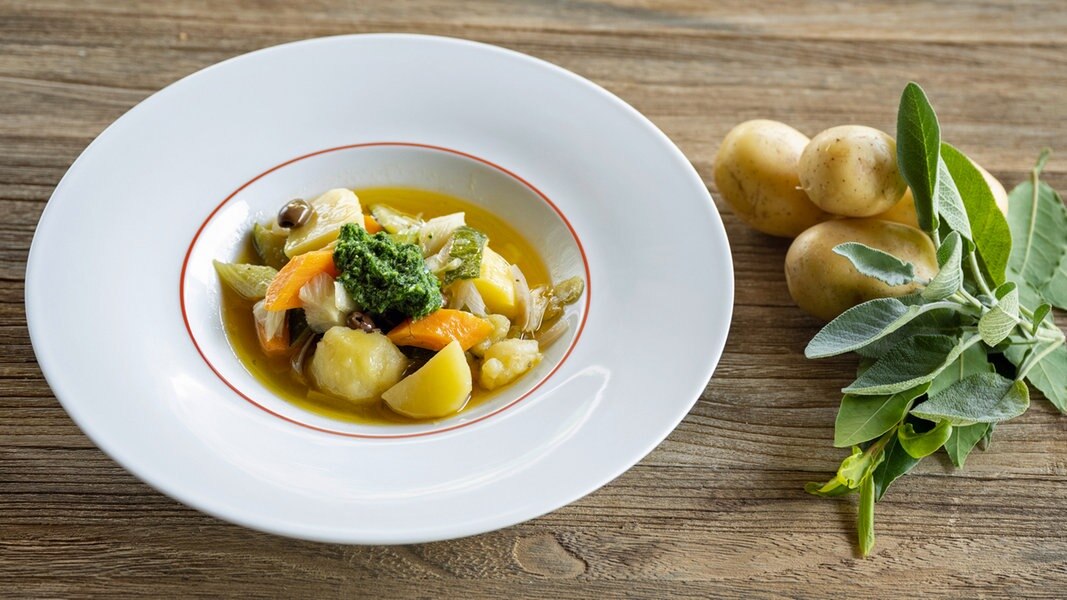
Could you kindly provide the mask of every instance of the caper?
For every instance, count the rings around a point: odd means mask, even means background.
[[[289,229],[301,226],[309,220],[313,212],[311,207],[305,200],[297,198],[291,201],[282,207],[278,214],[278,225],[283,228]]]

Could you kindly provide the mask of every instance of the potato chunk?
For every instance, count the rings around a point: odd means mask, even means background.
[[[488,247],[484,247],[479,277],[471,280],[482,297],[488,312],[500,314],[512,319],[516,316],[515,282],[513,281],[509,262]]]
[[[376,399],[400,380],[408,364],[408,360],[390,340],[380,333],[369,333],[340,326],[336,326],[328,330],[317,346],[310,362],[309,373],[316,385],[323,391],[354,402],[361,402]]]
[[[284,251],[286,256],[291,257],[310,251],[321,249],[338,238],[342,224],[356,223],[363,228],[363,216],[360,203],[355,193],[347,189],[339,188],[330,190],[309,202],[313,212],[307,222],[291,230],[285,244]]]
[[[416,418],[435,418],[447,416],[460,410],[469,399],[472,389],[472,376],[464,353],[458,341],[452,341],[415,372],[402,380],[383,393],[382,397],[395,412]]]
[[[537,340],[506,339],[491,346],[485,353],[479,380],[480,385],[487,390],[492,390],[512,382],[538,364],[542,358]]]

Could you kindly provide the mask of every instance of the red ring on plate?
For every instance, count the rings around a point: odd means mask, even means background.
[[[418,437],[448,432],[477,423],[511,408],[531,395],[552,377],[567,360],[581,336],[585,326],[590,305],[590,273],[588,261],[584,248],[576,231],[564,214],[544,193],[517,174],[495,163],[468,153],[440,146],[408,142],[371,142],[340,146],[317,151],[288,160],[262,172],[240,186],[212,210],[197,230],[190,243],[183,261],[179,284],[179,298],[183,320],[191,341],[203,360],[222,382],[239,396],[254,406],[276,417],[296,425],[321,432],[356,438],[390,439]],[[410,147],[436,150],[464,157],[493,168],[513,178],[531,190],[559,215],[574,239],[581,255],[586,277],[585,300],[585,310],[573,341],[557,365],[540,381],[526,393],[505,405],[475,419],[443,428],[422,432],[403,434],[368,434],[339,431],[306,423],[279,413],[259,403],[244,393],[222,375],[207,357],[197,341],[190,324],[185,306],[185,276],[191,254],[196,242],[206,226],[219,210],[245,188],[267,175],[284,167],[308,158],[336,151],[377,146]]]

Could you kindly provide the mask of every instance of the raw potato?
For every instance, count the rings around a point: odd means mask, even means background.
[[[481,369],[479,381],[480,385],[487,390],[492,390],[507,384],[513,381],[539,363],[542,358],[537,340],[506,339],[491,346],[485,353]]]
[[[380,332],[369,333],[340,326],[329,329],[316,347],[309,366],[309,375],[321,390],[353,402],[362,402],[376,399],[400,380],[408,364],[408,360],[394,344]]]
[[[768,120],[754,120],[742,123],[733,128],[723,141],[714,160],[714,178],[718,191],[739,218],[752,227],[767,234],[783,237],[794,237],[806,229],[830,216],[814,205],[800,188],[798,173],[798,160],[809,139],[800,132],[782,123]]]
[[[306,223],[291,230],[285,244],[284,253],[290,258],[299,254],[323,248],[338,238],[341,226],[348,223],[355,223],[363,227],[363,216],[360,203],[355,193],[347,189],[339,188],[330,190],[309,202],[314,211]]]
[[[887,134],[874,128],[855,125],[845,125],[828,129],[815,136],[801,154],[799,162],[799,180],[812,202],[822,209],[837,215],[856,217],[868,217],[882,213],[894,206],[904,194],[907,185],[898,171],[895,140]]]
[[[394,411],[415,418],[437,418],[452,414],[463,408],[470,396],[473,387],[471,371],[464,352],[457,341],[452,341],[435,355],[422,367],[383,393],[382,398]]]
[[[884,213],[879,214],[876,218],[892,221],[919,228],[913,198],[909,188],[899,202]],[[973,161],[973,165],[979,170],[990,189],[997,206],[1006,218],[1008,213],[1008,194],[1001,183],[980,165]]]
[[[870,218],[860,219],[843,219],[824,222],[809,229],[795,239],[788,251],[785,264],[786,279],[790,294],[798,306],[810,314],[828,322],[849,308],[874,298],[903,296],[914,292],[919,288],[917,283],[891,287],[877,280],[860,274],[848,259],[833,252],[833,247],[846,242],[858,242],[884,251],[913,264],[918,278],[931,279],[938,271],[935,249],[930,239],[920,230],[896,223]]]

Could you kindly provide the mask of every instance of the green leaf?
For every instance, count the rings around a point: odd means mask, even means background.
[[[1032,324],[1033,326],[1031,332],[1036,334],[1040,328],[1041,324],[1051,312],[1051,305],[1047,303],[1043,303],[1036,308],[1033,312]]]
[[[925,300],[932,301],[942,300],[951,296],[962,289],[964,277],[962,266],[962,244],[960,236],[957,232],[951,232],[946,238],[937,252],[938,261],[940,268],[938,273],[922,291],[921,295]]]
[[[1008,420],[1023,414],[1029,405],[1029,390],[1023,382],[1010,380],[996,373],[981,373],[970,376],[937,394],[911,410],[912,415],[935,422],[944,420],[954,425],[966,426],[976,423],[990,423]]]
[[[860,487],[860,494],[859,511],[857,519],[857,529],[861,556],[868,556],[875,543],[874,522],[875,485],[871,477],[863,481]]]
[[[911,81],[903,91],[898,108],[896,136],[898,165],[902,176],[911,188],[919,224],[924,231],[936,233],[938,226],[937,210],[935,201],[940,153],[940,130],[936,115],[921,87]]]
[[[905,423],[898,431],[898,441],[907,454],[916,459],[920,459],[932,454],[946,443],[951,435],[953,428],[949,421],[941,421],[934,428],[922,433],[916,432],[912,423]]]
[[[812,359],[829,357],[854,351],[882,338],[899,329],[920,315],[935,310],[953,310],[958,306],[951,302],[943,302],[918,305],[908,305],[896,298],[879,298],[858,305],[846,311],[822,328],[809,343],[805,350],[805,356]]]
[[[938,374],[955,361],[964,350],[978,341],[977,335],[960,339],[939,335],[916,335],[902,341],[880,358],[865,372],[850,385],[842,390],[845,394],[871,395],[894,394],[933,380]]]
[[[951,174],[943,160],[938,165],[937,195],[936,206],[941,221],[952,231],[958,232],[968,243],[968,251],[972,248],[972,234],[969,219],[962,198]]]
[[[882,463],[878,465],[872,475],[872,479],[875,485],[875,501],[880,501],[892,483],[897,479],[907,473],[919,463],[920,459],[912,458],[900,445],[895,437],[888,443],[883,452],[884,459]]]
[[[975,245],[979,256],[994,284],[999,285],[1005,281],[1005,273],[1011,251],[1012,243],[1011,233],[1007,221],[996,204],[995,199],[985,178],[972,161],[957,149],[946,143],[941,143],[941,156],[958,190],[964,206],[972,234],[971,238]]]
[[[880,449],[873,447],[866,452],[855,446],[852,449],[852,454],[843,460],[836,475],[837,480],[851,489],[854,489],[870,476],[884,458]]]
[[[868,277],[874,278],[890,286],[900,286],[914,281],[915,275],[914,265],[881,250],[856,242],[846,242],[833,247],[834,252],[849,259],[855,268],[862,274]]]
[[[962,314],[957,310],[932,310],[919,315],[903,326],[883,337],[853,351],[863,357],[873,359],[881,358],[905,339],[921,335],[945,335],[951,337],[959,337],[961,330]],[[907,305],[923,302],[918,295],[898,298]]]
[[[927,393],[932,396],[973,374],[994,372],[994,366],[988,362],[988,350],[981,344],[975,344],[966,350],[950,365],[934,378]]]
[[[998,303],[983,315],[979,321],[978,330],[984,342],[991,347],[995,346],[1008,337],[1019,321],[1019,294],[1016,283],[1008,282],[997,288],[996,293]]]
[[[1062,413],[1067,413],[1067,346],[1061,345],[1032,368],[1026,378],[1029,383],[1042,392],[1049,401]],[[1017,367],[1021,366],[1027,354],[1025,347],[1017,346],[1010,346],[1005,353],[1006,357]]]
[[[826,498],[832,498],[846,495],[854,492],[855,490],[840,482],[835,476],[829,482],[822,484],[815,482],[808,482],[805,486],[805,491],[814,495]]]
[[[963,468],[967,457],[980,440],[984,437],[991,427],[990,423],[977,423],[971,425],[954,427],[950,436],[945,445],[945,449],[954,465],[958,468]]]
[[[913,400],[927,391],[929,385],[925,384],[896,394],[876,396],[858,396],[846,394],[842,399],[835,425],[834,447],[848,447],[879,437],[891,429],[904,418]]]
[[[1062,309],[1067,309],[1067,212],[1059,195],[1049,186],[1039,180],[1041,163],[1034,170],[1031,181],[1021,183],[1009,194],[1009,211],[1008,220],[1014,245],[1009,259],[1008,279],[1020,283],[1024,303],[1031,305],[1038,304],[1043,300]],[[1027,293],[1023,281],[1041,296],[1035,303]]]

